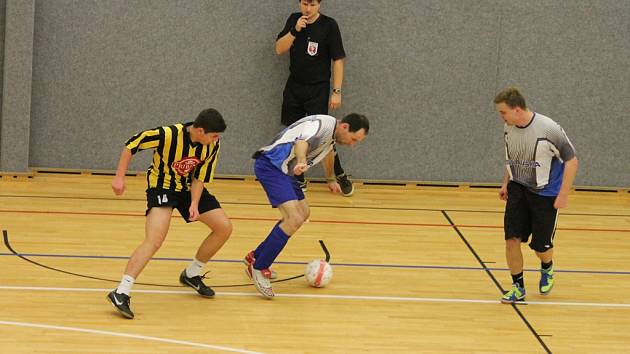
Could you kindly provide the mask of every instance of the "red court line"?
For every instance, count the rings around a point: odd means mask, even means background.
[[[442,224],[428,223],[409,223],[391,222],[369,221],[359,221],[319,220],[310,219],[310,223],[341,224],[397,226],[430,227],[442,227],[475,228],[498,229],[503,229],[502,225],[489,225],[459,224],[453,225],[446,223]],[[13,209],[0,209],[0,213],[14,213],[37,214],[72,215],[110,216],[141,217],[145,217],[144,213],[125,213],[103,212],[80,212],[58,211],[19,210]],[[617,232],[630,233],[630,229],[593,228],[580,228],[558,227],[557,230],[576,231],[611,232]],[[253,217],[246,217],[230,216],[230,219],[235,220],[262,221],[277,221],[279,218]],[[172,217],[179,217],[175,215]]]

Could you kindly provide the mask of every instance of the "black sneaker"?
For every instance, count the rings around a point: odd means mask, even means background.
[[[336,179],[341,188],[342,194],[347,197],[352,196],[354,192],[354,188],[352,183],[348,178],[346,174],[344,172],[344,174],[337,176]]]
[[[179,280],[182,285],[188,286],[196,290],[198,294],[204,297],[214,297],[215,293],[212,289],[204,284],[201,276],[187,277],[185,269],[181,274]]]
[[[133,319],[134,315],[130,308],[130,296],[126,295],[127,294],[116,293],[116,290],[112,290],[107,296],[108,299],[117,310],[120,314],[126,318]]]

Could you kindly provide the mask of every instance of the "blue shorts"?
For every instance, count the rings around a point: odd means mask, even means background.
[[[254,166],[255,175],[264,189],[271,204],[274,208],[288,201],[295,200],[303,200],[305,197],[298,182],[294,176],[290,176],[285,174],[268,160],[263,154],[262,156],[257,157]]]

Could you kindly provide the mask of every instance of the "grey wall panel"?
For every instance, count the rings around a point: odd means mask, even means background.
[[[498,155],[485,156],[486,147],[475,150],[476,146],[496,145],[500,140],[485,133],[495,123],[487,117],[491,112],[488,97],[493,94],[496,66],[497,27],[494,19],[498,16],[491,2],[396,1],[396,6],[384,6],[383,2],[366,2],[340,17],[340,23],[345,25],[346,46],[349,52],[344,112],[355,110],[366,112],[372,121],[372,131],[368,139],[351,157],[343,156],[348,172],[364,178],[418,180],[480,181],[488,178],[487,169],[495,169],[500,160]]]
[[[0,0],[0,67],[4,67],[4,43],[5,31],[6,21],[5,23],[6,15],[6,0]],[[3,84],[3,70],[0,70],[0,90],[2,90]],[[0,108],[2,105],[2,91],[0,91]],[[0,138],[1,136],[1,132],[2,126],[0,123]],[[0,122],[2,118],[0,115]],[[1,150],[0,153],[1,156]]]
[[[115,168],[119,152],[125,140],[139,130],[176,122],[192,120],[202,109],[212,106],[220,110],[228,121],[220,167],[223,172],[250,173],[249,160],[253,147],[266,141],[280,126],[269,126],[277,121],[283,77],[273,50],[275,36],[286,13],[268,4],[253,10],[251,2],[183,1],[39,1],[37,11],[33,120],[38,129],[33,132],[31,165],[105,169]],[[148,156],[145,152],[132,165],[132,169],[145,169]]]
[[[517,85],[522,87],[532,109],[549,116],[562,125],[576,147],[581,164],[579,174],[579,184],[625,186],[630,185],[630,142],[628,138],[630,131],[630,15],[630,1],[554,2],[539,1],[514,4],[514,8],[504,10],[501,17],[502,31],[499,67],[500,86]]]
[[[31,91],[32,75],[33,40],[34,22],[34,0],[9,0],[5,4],[6,10],[4,37],[2,86],[2,102],[0,124],[0,171],[24,172],[29,170],[29,151],[28,147],[30,128]]]
[[[357,178],[381,179],[496,182],[502,177],[502,127],[491,100],[497,91],[510,83],[522,87],[534,108],[558,120],[567,129],[589,170],[580,172],[578,184],[624,185],[624,167],[612,163],[610,149],[622,152],[623,140],[600,150],[598,143],[614,129],[621,129],[628,106],[628,64],[628,1],[596,1],[584,6],[548,6],[545,2],[525,1],[507,8],[496,1],[421,1],[347,0],[322,2],[322,12],[338,19],[347,53],[343,107],[333,115],[341,116],[353,111],[366,113],[372,122],[372,130],[366,142],[353,150],[340,148],[345,169]],[[289,14],[298,8],[297,1],[229,1],[103,0],[97,1],[42,0],[36,2],[32,121],[30,166],[114,169],[124,140],[141,129],[194,118],[201,109],[212,106],[222,111],[228,123],[218,172],[234,174],[251,174],[251,152],[269,140],[278,130],[282,89],[288,73],[288,58],[274,55],[275,37]],[[150,157],[145,153],[133,161],[132,169],[144,170]],[[548,53],[550,48],[557,52],[554,57],[526,53]],[[565,118],[579,114],[581,123]],[[604,114],[613,127],[601,123]],[[514,39],[520,39],[525,46],[517,46]]]

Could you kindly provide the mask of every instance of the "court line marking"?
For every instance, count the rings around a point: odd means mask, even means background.
[[[344,263],[330,262],[333,266],[350,267],[390,268],[413,269],[430,269],[453,270],[476,271],[485,270],[481,267],[455,266],[427,265],[411,265],[389,264]],[[24,253],[20,252],[17,254],[26,257],[46,257],[53,258],[98,259],[128,260],[130,256],[106,256],[84,255],[54,254],[32,253]],[[593,270],[559,269],[554,269],[554,272],[563,273],[595,274],[610,275],[630,275],[630,271],[615,271]],[[161,257],[153,257],[150,261],[184,261],[189,262],[191,258]],[[223,263],[233,263],[242,264],[242,260],[220,259],[212,259],[208,262]],[[277,261],[273,264],[303,265],[309,262],[297,261]],[[486,269],[497,271],[509,271],[509,268],[489,267]],[[524,272],[540,272],[540,268],[524,268]],[[16,257],[14,253],[0,252],[0,256],[9,256]]]
[[[489,270],[487,266],[474,248],[470,243],[465,236],[455,224],[447,212],[443,210],[441,213],[448,220],[449,224],[453,225],[453,230],[455,231],[459,238],[466,246],[472,255],[477,261],[479,265],[483,267],[485,272],[499,290],[501,294],[505,294],[504,289],[493,273]],[[534,326],[530,322],[518,306],[512,304],[511,307],[544,349],[546,353],[551,354],[551,351]]]
[[[419,207],[415,208],[387,207],[381,207],[372,205],[364,206],[314,203],[309,203],[310,208],[328,208],[351,209],[379,210],[410,211],[438,211],[473,213],[504,213],[504,209],[498,210],[484,210],[456,209],[445,209],[423,208]],[[0,198],[26,198],[49,199],[66,199],[89,200],[127,201],[140,202],[146,202],[146,198],[118,197],[93,197],[71,196],[53,196],[31,195],[18,195],[0,194]],[[590,213],[581,213],[563,212],[562,216],[588,216],[611,217],[625,217],[630,216],[630,214],[612,214]],[[222,201],[221,204],[232,205],[269,206],[268,202],[248,202]]]
[[[0,209],[0,213],[37,214],[63,215],[92,216],[112,216],[135,217],[145,217],[144,213],[99,212],[52,211],[32,210],[9,209]],[[310,219],[311,223],[330,224],[357,225],[397,226],[420,227],[445,227],[452,228],[454,225],[437,223],[410,223],[392,222],[370,221],[365,220],[361,221],[352,221],[348,220],[344,221],[336,220],[314,219]],[[562,231],[611,232],[621,232],[623,233],[630,232],[630,229],[593,228],[557,227],[556,229]],[[230,220],[257,221],[271,221],[275,222],[279,219],[276,217],[248,217],[230,216]],[[462,228],[499,229],[503,229],[503,225],[487,225],[462,224],[454,226]],[[176,215],[173,215],[172,218],[180,218]]]
[[[411,297],[379,296],[337,295],[327,294],[282,294],[276,293],[276,297],[316,299],[364,300],[373,301],[390,301],[413,302],[430,302],[463,303],[502,304],[499,300],[467,299],[439,298]],[[618,303],[600,303],[578,302],[538,301],[526,301],[517,303],[518,306],[525,305],[547,305],[589,307],[601,307],[624,308],[630,309],[630,304]],[[9,286],[0,286],[0,290],[22,290],[45,291],[97,292],[108,293],[112,288],[74,288],[52,287]],[[162,294],[184,294],[188,295],[193,294],[191,291],[163,290],[134,289],[133,293]],[[249,292],[217,292],[216,294],[221,296],[259,297],[259,293]]]
[[[0,320],[0,324],[14,326],[38,328],[57,330],[78,332],[111,336],[145,340],[169,343],[172,344],[177,344],[201,348],[240,353],[255,354],[260,354],[261,352],[250,351],[222,346],[199,343],[165,338],[141,335],[116,332],[109,331],[88,329],[76,327],[49,325],[35,323],[8,321]]]

